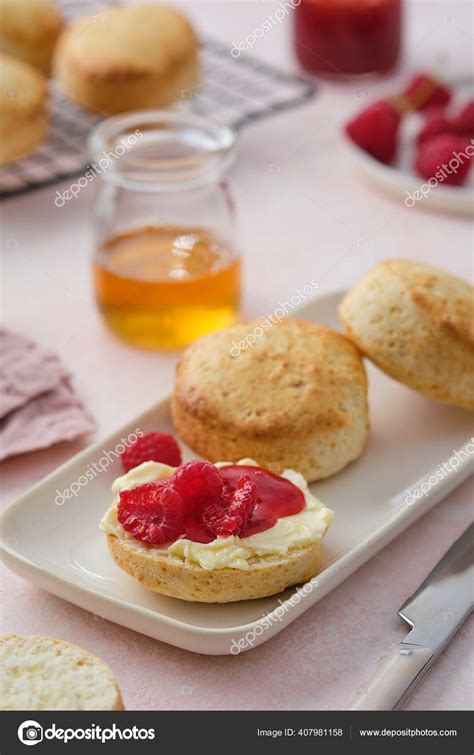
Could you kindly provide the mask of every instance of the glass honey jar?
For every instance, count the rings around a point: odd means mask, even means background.
[[[116,334],[135,346],[152,349],[170,349],[183,347],[202,335],[231,325],[238,317],[241,283],[241,264],[236,237],[234,207],[224,175],[235,156],[236,136],[230,128],[213,123],[202,117],[182,111],[145,111],[116,116],[103,121],[92,133],[88,143],[100,179],[94,209],[95,245],[93,272],[96,301],[106,323]]]

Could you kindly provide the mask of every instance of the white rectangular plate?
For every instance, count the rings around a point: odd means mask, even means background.
[[[144,432],[154,429],[173,432],[167,398],[107,439],[84,450],[34,487],[6,511],[3,517],[3,555],[9,568],[40,587],[101,616],[152,637],[192,651],[214,655],[237,652],[239,640],[245,649],[268,640],[328,593],[424,513],[462,482],[473,468],[474,455],[470,444],[472,415],[466,411],[436,404],[400,385],[368,363],[371,430],[368,446],[360,459],[330,479],[311,486],[316,495],[335,511],[335,522],[325,539],[325,562],[314,588],[294,598],[295,588],[269,598],[221,605],[189,603],[149,592],[114,565],[97,524],[111,500],[110,483],[122,472],[117,459],[104,472],[90,472],[103,456],[137,428]],[[338,328],[337,306],[341,293],[317,298],[297,311],[299,316]],[[60,506],[55,503],[59,491],[66,489],[75,481],[80,492]],[[407,490],[416,491],[418,496],[407,497]],[[422,495],[418,490],[422,482],[427,493]],[[185,459],[194,455],[185,448]]]

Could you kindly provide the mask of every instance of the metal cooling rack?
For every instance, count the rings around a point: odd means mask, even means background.
[[[191,96],[179,105],[238,129],[248,124],[300,105],[315,95],[315,87],[303,78],[284,72],[245,53],[239,57],[231,57],[230,46],[206,38],[201,44],[202,86]],[[65,98],[53,80],[50,84],[50,129],[47,141],[29,157],[0,169],[0,195],[4,196],[28,191],[80,174],[87,166],[86,140],[91,129],[102,119],[78,107]],[[104,7],[89,0],[62,0],[62,9],[65,16],[69,18],[86,13],[93,13],[95,8]]]

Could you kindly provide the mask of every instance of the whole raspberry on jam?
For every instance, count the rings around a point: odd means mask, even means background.
[[[242,520],[242,528],[245,528],[250,522],[257,499],[257,490],[256,485],[247,475],[243,475],[238,481],[235,490],[229,498],[228,509],[230,515],[239,516]]]
[[[416,162],[416,169],[419,175],[427,180],[434,177],[441,183],[452,185],[462,185],[470,169],[470,159],[464,152],[464,140],[458,136],[450,134],[443,134],[435,137],[421,145]]]
[[[120,492],[120,498],[117,508],[117,518],[123,528],[137,539],[153,545],[160,545],[174,541],[182,534],[183,510],[183,503],[180,496],[167,479],[162,481],[147,483],[138,487]]]
[[[376,159],[386,164],[392,163],[396,155],[398,143],[398,131],[401,119],[400,113],[390,102],[383,100],[370,105],[361,112],[346,125],[346,132],[353,142]]]
[[[183,537],[199,543],[210,543],[214,538],[207,528],[202,519],[202,511],[188,511],[185,507],[185,516],[183,522]]]
[[[193,507],[201,500],[212,499],[219,497],[223,488],[223,481],[217,468],[212,464],[208,462],[196,460],[192,460],[179,467],[174,473],[171,480],[174,487],[182,497],[183,501]]]
[[[227,537],[232,535],[236,536],[240,534],[250,522],[257,499],[257,489],[255,484],[248,476],[244,475],[238,479],[236,490],[223,496],[218,500],[212,501],[204,510],[202,516],[203,523],[211,533],[217,536]]]
[[[158,432],[149,432],[140,437],[131,445],[126,447],[121,456],[121,460],[124,471],[127,472],[146,461],[151,461],[160,462],[175,467],[180,466],[182,459],[180,449],[175,439],[172,435]]]
[[[417,136],[416,141],[418,145],[420,145],[434,137],[440,134],[453,132],[453,128],[442,107],[432,107],[427,111],[423,126]]]
[[[204,510],[202,516],[202,521],[209,532],[216,536],[227,537],[232,535],[236,536],[242,531],[243,525],[242,517],[229,515],[223,499],[223,500],[211,502]]]

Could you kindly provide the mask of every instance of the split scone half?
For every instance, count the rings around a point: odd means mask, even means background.
[[[306,582],[317,574],[322,565],[322,539],[333,519],[333,512],[311,494],[303,477],[292,470],[287,470],[281,475],[302,491],[305,502],[304,508],[297,514],[281,517],[268,529],[246,537],[218,537],[210,543],[195,542],[182,537],[165,546],[153,546],[136,539],[122,527],[117,518],[118,495],[101,521],[101,528],[106,534],[110,552],[117,565],[145,587],[161,594],[189,601],[221,603],[265,597],[278,593],[290,586]],[[160,463],[149,461],[142,464],[116,480],[112,488],[115,493],[155,481],[170,478],[176,469]],[[245,459],[238,463],[245,466],[257,466],[253,460]]]
[[[390,376],[431,399],[468,409],[474,409],[474,289],[468,282],[428,265],[401,259],[394,259],[377,264],[347,293],[340,306],[340,317],[347,335],[365,355]]]
[[[100,658],[78,646],[64,641],[47,637],[11,634],[0,637],[0,653],[2,673],[0,683],[0,710],[21,710],[25,711],[56,710],[88,711],[103,710],[123,710],[121,695],[111,671]]]

